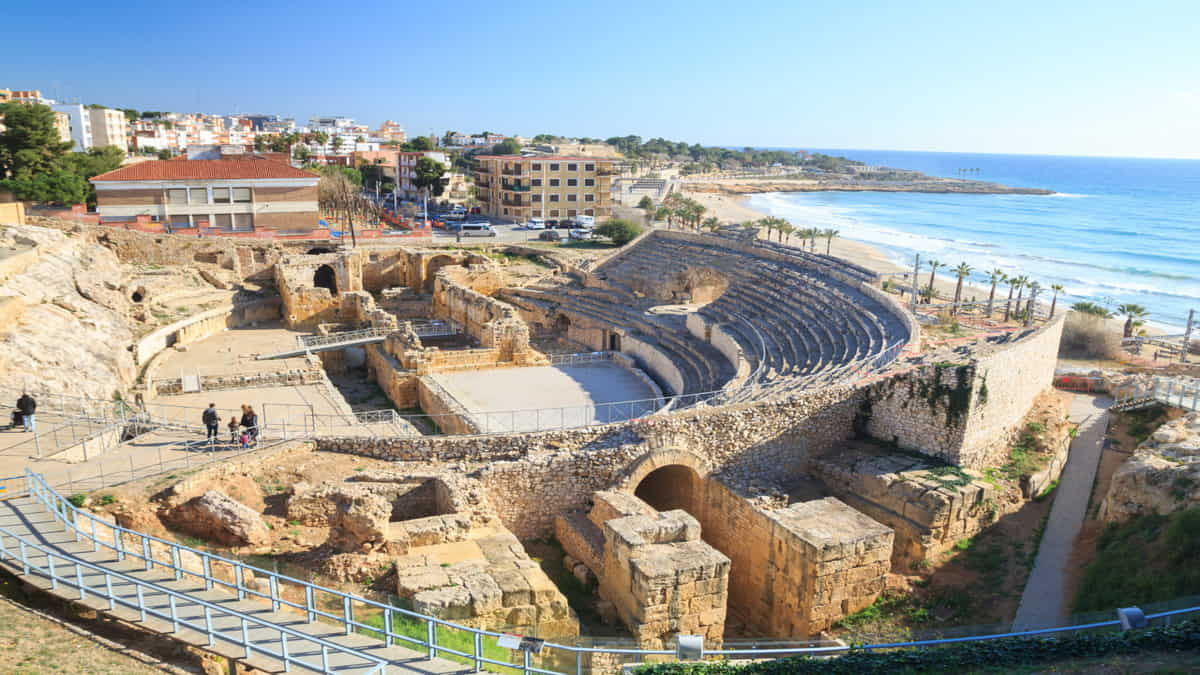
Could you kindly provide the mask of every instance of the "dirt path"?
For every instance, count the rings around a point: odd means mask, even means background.
[[[1067,615],[1068,564],[1075,542],[1085,518],[1089,499],[1101,455],[1109,417],[1107,409],[1112,401],[1106,397],[1078,394],[1072,402],[1070,419],[1080,424],[1079,433],[1072,443],[1068,462],[1063,472],[1033,568],[1028,579],[1013,626],[1013,630],[1028,630],[1058,625]]]

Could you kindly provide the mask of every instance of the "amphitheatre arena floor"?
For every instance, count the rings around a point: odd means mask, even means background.
[[[523,432],[619,421],[644,414],[655,402],[651,400],[656,394],[642,381],[624,368],[610,362],[598,362],[579,366],[548,366],[440,373],[431,377],[468,410],[481,429],[487,432],[515,431]],[[641,401],[632,405],[623,402]]]
[[[273,372],[304,368],[304,359],[299,357],[259,361],[254,359],[256,355],[278,352],[294,348],[298,336],[311,334],[311,331],[288,330],[277,323],[255,328],[238,328],[227,330],[188,345],[186,351],[169,350],[158,370],[158,376],[162,378],[176,378],[181,375],[222,375]]]

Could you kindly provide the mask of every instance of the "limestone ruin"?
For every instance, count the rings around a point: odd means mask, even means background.
[[[925,560],[1012,510],[1015,497],[979,478],[978,470],[996,464],[1038,395],[1050,387],[1062,320],[937,351],[922,351],[920,326],[872,272],[842,260],[756,239],[753,232],[733,229],[706,235],[656,230],[598,261],[517,245],[484,252],[378,244],[356,249],[315,247],[309,242],[191,239],[47,222],[0,229],[8,254],[0,260],[0,359],[9,366],[40,346],[58,356],[38,362],[41,390],[109,400],[115,392],[140,406],[148,420],[196,425],[207,397],[224,393],[259,402],[263,438],[302,438],[304,446],[269,468],[286,481],[286,502],[275,505],[264,492],[241,498],[218,492],[236,474],[253,483],[266,469],[231,464],[189,480],[158,507],[162,523],[198,522],[192,534],[229,547],[266,546],[259,514],[298,529],[288,545],[319,552],[311,566],[334,577],[358,580],[387,567],[395,593],[417,610],[467,625],[546,636],[579,635],[577,614],[527,547],[540,540],[554,539],[566,554],[566,567],[643,647],[663,647],[679,634],[703,635],[713,645],[733,634],[791,638],[811,637],[877,599],[889,571]],[[168,323],[143,309],[184,286],[184,278],[220,295],[215,305]],[[376,462],[369,470],[305,476],[293,466],[319,463],[324,456]],[[51,347],[46,330],[79,332],[82,344]],[[513,283],[513,258],[530,265],[523,283]],[[1,385],[15,391],[25,384],[10,366]],[[347,392],[377,391],[373,410]],[[938,481],[936,469],[961,471],[962,481]]]

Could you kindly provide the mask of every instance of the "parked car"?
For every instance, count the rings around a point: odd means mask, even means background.
[[[480,236],[493,237],[497,236],[497,232],[488,222],[480,222],[463,224],[460,229],[463,237],[474,236]]]
[[[539,233],[538,240],[556,242],[561,241],[562,237],[560,233],[556,230],[545,230]]]
[[[594,230],[583,228],[576,228],[570,230],[568,234],[570,239],[584,241],[591,240],[595,238]]]
[[[530,218],[526,223],[526,229],[533,230],[544,230],[546,227],[546,222],[541,218]]]

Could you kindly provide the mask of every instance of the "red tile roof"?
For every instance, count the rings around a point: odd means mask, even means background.
[[[195,160],[178,161],[174,160],[153,160],[130,165],[93,177],[92,182],[117,181],[174,180],[221,180],[256,179],[318,178],[317,174],[294,168],[282,162],[259,158],[243,159]]]

